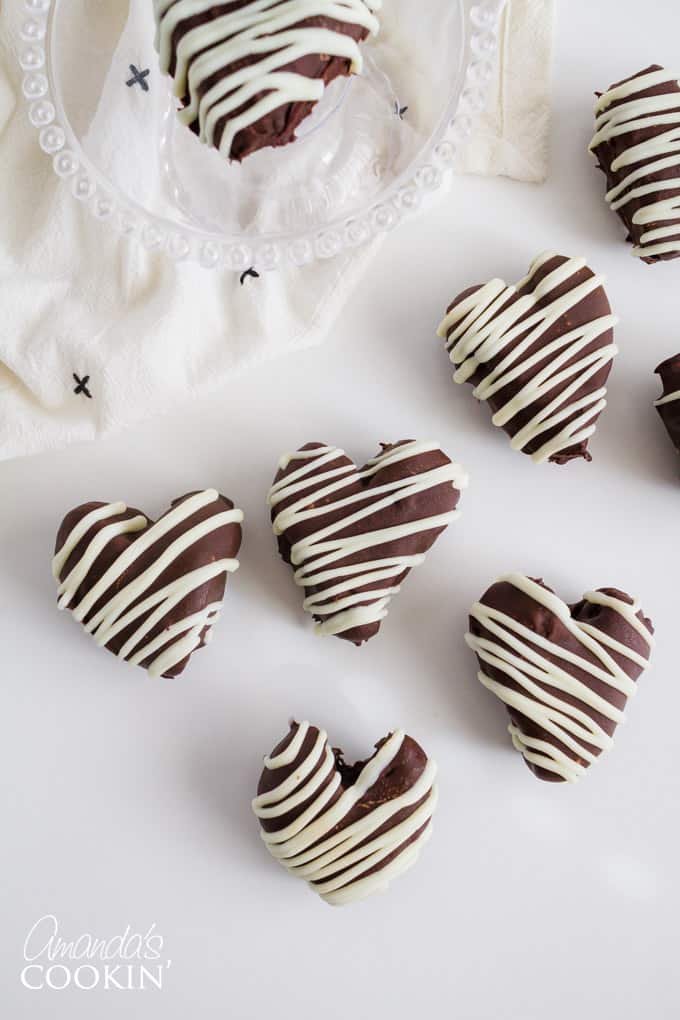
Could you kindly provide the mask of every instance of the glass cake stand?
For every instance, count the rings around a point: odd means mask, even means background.
[[[239,166],[203,145],[177,119],[169,78],[161,76],[152,52],[147,67],[130,70],[131,77],[148,70],[149,90],[140,80],[127,87],[149,95],[149,102],[127,102],[124,116],[108,110],[107,73],[112,66],[120,39],[110,38],[107,52],[96,51],[101,86],[84,92],[72,70],[89,37],[102,39],[97,20],[108,5],[79,0],[15,0],[26,8],[19,48],[23,92],[39,144],[72,194],[98,218],[152,250],[164,250],[172,259],[197,261],[205,267],[272,270],[288,262],[300,266],[366,243],[417,210],[426,195],[439,189],[484,102],[495,59],[497,22],[505,0],[428,0],[427,6],[408,0],[383,0],[381,36],[364,44],[364,74],[333,82],[291,146],[257,152]],[[134,13],[152,38],[152,0],[130,0],[130,6],[143,5]]]

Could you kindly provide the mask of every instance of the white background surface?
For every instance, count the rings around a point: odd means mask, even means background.
[[[481,179],[463,179],[445,202],[391,237],[325,347],[261,369],[208,401],[109,441],[0,466],[0,636],[2,643],[3,801],[2,1015],[8,1018],[224,1017],[239,1020],[358,1017],[559,1020],[576,1017],[669,1020],[677,1016],[678,894],[677,638],[678,464],[651,404],[658,390],[652,369],[680,347],[680,262],[647,268],[633,259],[602,199],[603,179],[587,158],[592,91],[653,61],[677,64],[680,11],[671,0],[639,3],[564,3],[557,32],[551,178],[542,188]],[[343,446],[361,462],[375,453],[378,441],[432,437],[469,468],[473,481],[462,502],[463,513],[405,585],[378,637],[362,649],[314,637],[289,571],[277,557],[263,503],[279,454],[314,438]],[[657,653],[611,752],[575,787],[539,784],[510,747],[504,710],[475,680],[475,661],[463,643],[467,608],[497,576],[514,568],[542,577],[570,602],[592,587],[614,585],[639,595],[657,627]],[[446,302],[465,286],[497,274],[514,282],[545,247],[582,255],[607,276],[610,299],[621,319],[608,408],[591,445],[594,462],[538,466],[513,451],[466,389],[456,387],[434,331]],[[229,580],[225,613],[212,642],[178,681],[154,681],[96,648],[71,619],[56,612],[49,557],[62,513],[86,499],[124,499],[156,516],[175,495],[212,484],[237,501],[247,515],[241,570]],[[392,726],[403,725],[439,763],[441,797],[434,836],[417,866],[384,896],[338,910],[326,906],[268,858],[249,808],[263,757],[284,733],[290,715],[310,717],[352,756],[363,756]],[[156,924],[169,966],[162,991],[28,992],[19,984],[24,937],[34,921],[51,911],[66,938],[90,931],[103,938]]]

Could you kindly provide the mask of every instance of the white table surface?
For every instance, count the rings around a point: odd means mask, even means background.
[[[679,262],[648,268],[633,259],[602,199],[603,181],[587,157],[592,91],[653,61],[677,63],[680,7],[672,1],[579,3],[562,4],[556,43],[551,176],[542,188],[501,180],[463,179],[445,202],[392,235],[324,347],[262,368],[203,402],[107,441],[0,466],[0,636],[2,640],[3,800],[2,1016],[16,1018],[218,1017],[240,1020],[374,1017],[479,1020],[570,1020],[575,1017],[669,1020],[678,1015],[678,687],[677,663],[678,463],[653,409],[656,363],[680,348]],[[380,636],[363,648],[313,636],[290,572],[277,557],[263,501],[280,453],[316,438],[343,446],[360,461],[374,454],[379,440],[435,438],[472,473],[461,520],[445,534],[396,599]],[[659,646],[612,751],[575,787],[539,783],[509,746],[504,708],[475,681],[475,661],[463,642],[468,607],[496,577],[515,568],[544,578],[571,602],[592,586],[614,585],[639,595],[657,627]],[[594,462],[538,466],[514,452],[467,389],[453,387],[445,354],[433,334],[444,305],[462,287],[495,275],[518,280],[534,254],[547,248],[585,256],[607,276],[610,299],[621,320],[609,405],[591,445]],[[63,512],[89,498],[124,499],[156,516],[174,496],[204,485],[219,487],[246,511],[241,570],[229,581],[225,613],[211,644],[178,681],[154,681],[96,648],[68,616],[57,613],[49,557]],[[291,714],[320,723],[350,756],[362,756],[393,726],[403,726],[438,760],[441,797],[434,836],[417,866],[386,895],[343,909],[328,907],[268,858],[249,808],[263,757],[284,733]],[[32,923],[52,912],[65,939],[88,931],[102,938],[156,924],[168,966],[162,991],[27,991],[20,983],[24,939]]]

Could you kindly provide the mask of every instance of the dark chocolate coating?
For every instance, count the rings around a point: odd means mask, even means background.
[[[262,148],[283,146],[295,140],[297,128],[313,109],[316,102],[294,102],[284,104],[237,133],[233,142],[229,158],[238,162]],[[334,78],[350,74],[350,63],[346,58],[314,53],[282,66],[281,72],[293,72],[312,79],[322,79],[327,86]],[[249,5],[253,0],[235,0],[227,3],[217,3],[207,11],[179,22],[173,35],[170,73],[174,75],[177,47],[187,32],[218,17]],[[314,16],[302,20],[292,28],[309,27],[327,28],[351,37],[359,43],[369,34],[362,26],[339,21],[325,16]],[[243,67],[248,67],[262,59],[262,53],[229,64],[206,80],[201,91],[202,96],[219,81]],[[234,119],[260,100],[265,93],[260,93],[227,116]],[[227,117],[223,117],[217,122],[215,134],[215,148],[219,147]],[[199,129],[196,121],[189,126],[197,135]],[[184,97],[183,105],[188,105],[188,97]]]
[[[227,523],[196,541],[169,565],[132,605],[136,604],[185,573],[217,560],[235,557],[241,544],[242,530],[239,523]],[[94,604],[82,623],[87,623],[115,593],[141,574],[178,538],[200,522],[234,507],[231,501],[220,495],[218,500],[196,511],[149,547]],[[174,623],[202,610],[208,605],[223,599],[227,576],[222,573],[189,593],[158,621],[143,637],[144,644],[160,635]],[[76,592],[72,605],[77,605],[104,575],[117,558],[146,531],[119,535],[107,543]],[[119,521],[147,515],[137,509],[128,507],[124,513],[99,521],[91,526],[67,559],[59,575],[59,581],[65,579],[82,556],[95,535],[105,527]],[[54,554],[59,551],[76,524],[90,512],[107,504],[100,502],[88,502],[68,512],[58,530]],[[153,607],[136,619],[108,642],[105,646],[116,655],[126,642],[157,607]],[[191,654],[162,675],[169,678],[179,676],[187,667]],[[166,649],[167,645],[159,647],[139,665],[145,668]],[[189,493],[173,502],[161,519],[175,507],[196,493]],[[199,648],[203,646],[208,626],[201,632]],[[147,516],[148,528],[153,523]]]
[[[397,756],[380,774],[377,780],[336,826],[324,834],[323,838],[310,845],[311,849],[338,832],[344,830],[382,805],[391,802],[412,788],[425,770],[429,758],[418,743],[406,735]],[[258,796],[279,786],[300,767],[312,750],[319,735],[319,728],[311,725],[299,752],[292,764],[274,771],[264,768],[257,787]],[[368,759],[350,765],[344,762],[342,749],[332,748],[336,763],[336,771],[340,773],[341,783],[319,813],[325,813],[339,800],[345,790],[354,785],[362,770],[389,738],[390,733],[375,745],[375,752]],[[302,802],[292,811],[271,819],[260,819],[261,826],[267,833],[280,831],[293,823],[330,784],[335,776],[332,771],[310,798]],[[357,850],[407,819],[429,796],[429,790],[422,798],[391,815],[388,820],[357,845]],[[420,836],[427,822],[374,867],[361,874],[362,879],[382,870]],[[288,733],[269,755],[273,758],[282,753],[293,739],[299,727],[293,720]],[[290,795],[308,783],[324,764],[322,754],[317,765]],[[328,876],[322,881],[329,881],[333,876]]]
[[[676,449],[680,454],[680,399],[656,406],[657,410]],[[680,353],[662,362],[654,371],[660,376],[663,387],[662,397],[680,390]]]
[[[547,346],[557,338],[581,326],[612,312],[604,287],[598,287],[565,314],[559,317],[527,350],[527,358]],[[550,362],[549,356],[540,361],[486,400],[493,414],[497,412]],[[543,396],[513,417],[503,428],[510,437],[514,437],[542,409],[551,403],[559,393],[559,387],[553,387]],[[595,275],[590,268],[584,267],[539,300],[519,321],[527,318],[576,286]],[[517,291],[495,314],[500,315],[523,295],[531,294],[539,283],[557,267],[568,261],[566,256],[557,255],[540,267],[529,282]],[[583,412],[578,408],[571,416],[527,443],[522,452],[528,455],[533,454]],[[580,386],[571,399],[575,401],[604,386],[611,370],[611,359],[593,376]],[[584,440],[552,455],[549,459],[552,463],[563,464],[577,458],[592,459],[588,449],[588,440]],[[613,329],[608,329],[564,364],[565,368],[584,358],[588,354],[613,343]],[[481,365],[468,381],[474,388],[508,356],[507,347],[495,357]],[[449,306],[448,312],[483,285],[478,285],[462,291]],[[517,347],[527,335],[528,330],[519,334],[512,346]],[[594,415],[587,424],[595,424],[600,413]],[[570,380],[562,384],[565,389]]]
[[[455,509],[460,498],[460,491],[449,482],[444,482],[424,492],[412,495],[349,526],[333,537],[349,537],[449,512]],[[440,449],[402,460],[381,470],[367,482],[355,481],[314,503],[316,507],[332,504],[363,489],[367,491],[391,481],[420,473],[452,462]],[[339,560],[333,565],[337,567],[397,556],[423,554],[428,551],[445,528],[441,527],[370,547]],[[330,509],[328,513],[288,528],[278,538],[279,553],[287,564],[291,564],[291,547],[319,529],[339,520],[346,511]],[[344,631],[336,636],[360,646],[379,632],[381,620]],[[328,469],[321,466],[309,474],[310,485],[272,508],[271,519],[314,488],[314,477]],[[304,588],[306,597],[334,586],[333,580]],[[384,588],[385,581],[375,581],[355,590],[368,593]],[[292,460],[287,467],[277,472],[274,482],[278,482],[297,468]],[[395,586],[401,584],[410,572],[408,567],[391,581]],[[385,452],[410,441],[403,440],[395,444],[380,444]],[[357,511],[372,502],[370,495],[366,501],[360,501],[352,508]],[[312,442],[300,448],[307,451],[327,444]],[[344,456],[337,464],[353,465],[351,458]],[[319,621],[332,618],[332,614],[314,617]],[[365,605],[374,600],[367,599]]]
[[[677,188],[652,193],[632,199],[622,205],[616,212],[628,230],[627,240],[636,245],[640,244],[642,234],[654,229],[678,223],[678,231],[663,241],[680,240],[680,223],[676,220],[666,220],[640,224],[633,223],[633,218],[638,210],[663,199],[680,196],[680,165],[673,165],[646,175],[635,181],[634,187],[670,180],[678,180]],[[604,172],[608,191],[617,185],[634,170],[659,160],[659,154],[622,167],[616,171],[611,170],[612,163],[628,148],[639,145],[668,131],[672,125],[660,124],[615,136],[592,149],[600,169]],[[612,103],[608,108],[613,109],[631,100],[666,94],[678,94],[678,105],[671,110],[663,110],[664,114],[673,113],[680,115],[680,87],[677,81],[669,81],[640,91]],[[664,70],[661,65],[654,64],[618,82],[612,84],[607,91],[654,71]],[[643,257],[642,261],[649,264],[677,258],[680,252],[675,251]]]
[[[499,610],[535,633],[600,667],[600,661],[573,636],[562,621],[550,610],[507,581],[499,581],[492,585],[479,601],[484,605]],[[649,658],[650,648],[639,633],[614,609],[582,600],[568,607],[573,620],[586,622],[645,658]],[[625,695],[572,663],[551,654],[536,644],[536,651],[548,660],[565,670],[619,710],[625,707],[627,700]],[[509,717],[526,734],[554,745],[585,768],[589,763],[534,721],[507,705]],[[533,678],[538,687],[569,705],[577,707],[595,721],[610,737],[616,729],[616,723],[568,693],[559,691]],[[490,678],[509,689],[526,694],[525,690],[503,670],[478,658],[480,669]],[[607,651],[633,681],[637,679],[643,671],[637,664],[613,649]],[[471,633],[510,648],[497,634],[492,634],[474,618],[470,616],[469,623]],[[531,763],[525,762],[537,777],[550,782],[563,782],[562,777]],[[600,592],[633,604],[633,598],[615,588],[600,588]],[[653,635],[654,631],[652,623],[639,611],[637,617]],[[540,579],[533,579],[550,593],[554,591]],[[586,748],[598,756],[601,750],[587,743]]]

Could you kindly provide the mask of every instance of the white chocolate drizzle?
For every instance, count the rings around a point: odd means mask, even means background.
[[[654,401],[656,407],[660,406],[680,400],[680,390],[676,390],[663,396]]]
[[[533,374],[528,382],[492,416],[492,423],[499,427],[506,426],[518,414],[537,404],[542,404],[527,424],[511,438],[511,447],[520,451],[542,434],[562,425],[555,436],[543,443],[532,455],[532,461],[539,463],[589,438],[595,431],[593,420],[606,406],[606,387],[600,387],[577,399],[572,396],[619,352],[613,342],[586,354],[572,364],[568,363],[619,322],[616,316],[607,314],[563,334],[530,354],[530,350],[558,319],[603,285],[604,277],[596,274],[539,308],[537,303],[587,265],[584,258],[569,258],[543,278],[530,293],[522,295],[503,311],[503,307],[519,290],[528,285],[541,267],[557,255],[547,251],[534,260],[526,277],[513,287],[495,278],[455,305],[440,325],[438,335],[445,338],[451,361],[458,366],[453,378],[456,383],[463,384],[489,361],[502,356],[497,366],[486,374],[472,392],[478,400],[487,400],[549,357],[549,363]],[[542,405],[547,394],[555,389],[557,395]],[[526,333],[525,338],[516,344],[517,338]]]
[[[289,103],[318,101],[324,93],[324,82],[282,68],[313,53],[346,58],[352,72],[361,73],[362,57],[358,43],[348,35],[326,28],[301,26],[299,22],[312,17],[324,16],[342,23],[361,26],[375,35],[380,24],[373,13],[381,8],[382,0],[254,0],[241,8],[216,16],[185,33],[177,43],[174,73],[174,93],[181,99],[188,97],[188,106],[178,114],[187,125],[198,121],[200,140],[209,145],[216,145],[215,128],[224,117],[227,121],[217,146],[222,155],[229,156],[236,135],[276,109]],[[219,6],[215,0],[153,0],[157,26],[156,43],[162,71],[169,74],[173,58],[173,35],[182,22]],[[207,89],[204,84],[221,70],[256,56],[256,62],[234,70]],[[246,109],[234,116],[247,103]]]
[[[617,211],[631,201],[655,195],[654,201],[647,200],[633,215],[632,222],[639,226],[655,223],[662,225],[642,232],[632,251],[636,257],[646,258],[680,251],[680,194],[661,197],[666,190],[680,192],[680,92],[670,91],[647,97],[630,98],[652,87],[678,82],[678,75],[662,69],[638,76],[605,92],[595,103],[596,124],[594,136],[589,147],[591,152],[604,142],[656,126],[668,126],[666,130],[636,145],[631,144],[608,166],[609,173],[614,174],[623,168],[634,167],[607,193],[606,198],[612,210]],[[642,184],[638,182],[650,175],[670,168],[678,168],[673,178]]]
[[[450,462],[432,469],[369,487],[318,506],[318,502],[352,485],[372,479],[383,469],[400,461],[440,450],[438,443],[413,441],[387,450],[373,459],[360,472],[353,464],[341,463],[346,456],[344,450],[326,446],[297,451],[282,458],[278,466],[283,470],[293,461],[301,465],[273,484],[267,501],[272,508],[301,492],[301,496],[274,517],[273,529],[276,536],[303,522],[345,509],[340,518],[295,543],[289,552],[295,580],[301,588],[336,582],[304,599],[303,608],[311,615],[329,618],[316,625],[316,632],[323,635],[333,635],[385,619],[391,599],[401,588],[392,582],[405,570],[420,565],[425,559],[424,554],[391,556],[354,564],[334,565],[359,552],[426,531],[443,528],[460,515],[457,510],[347,537],[335,537],[357,522],[441,484],[448,484],[461,491],[468,483],[467,473],[459,464]],[[367,592],[357,590],[375,582],[385,582],[381,588]],[[355,511],[354,506],[368,501],[367,505]]]
[[[415,863],[424,844],[431,836],[433,814],[437,803],[436,766],[429,758],[422,773],[410,788],[390,801],[379,805],[351,824],[334,832],[350,812],[362,799],[397,756],[405,737],[403,730],[394,731],[362,770],[354,784],[344,790],[334,804],[327,806],[341,786],[341,777],[325,731],[321,730],[311,750],[291,775],[272,790],[255,798],[251,804],[258,819],[274,819],[288,814],[310,799],[311,804],[283,829],[267,832],[261,828],[261,836],[271,854],[294,875],[303,879],[330,905],[343,905],[386,890],[391,880],[403,873]],[[279,756],[265,759],[265,768],[271,771],[292,765],[298,757],[310,728],[309,722],[303,722]],[[401,811],[422,801],[409,816],[378,835],[372,836]],[[381,868],[381,863],[421,829],[421,833]]]
[[[574,620],[566,603],[526,576],[515,573],[500,579],[510,584],[552,613],[596,661],[571,651],[535,632],[501,611],[478,601],[469,613],[493,638],[466,634],[466,642],[482,662],[502,672],[522,690],[517,691],[489,677],[482,669],[478,674],[478,680],[507,706],[544,729],[580,760],[550,742],[527,734],[514,721],[508,726],[513,744],[529,763],[560,776],[564,781],[575,782],[581,776],[597,756],[590,748],[605,752],[613,745],[613,739],[585,709],[591,709],[618,725],[623,721],[623,712],[574,676],[570,666],[591,676],[629,699],[637,692],[637,686],[611,653],[625,657],[642,671],[650,659],[586,622]],[[654,638],[637,615],[641,605],[636,601],[629,603],[601,592],[589,592],[583,597],[587,603],[608,607],[618,613],[652,650]],[[583,705],[583,709],[565,702],[563,695],[574,697]],[[561,661],[564,665],[550,661],[549,655]]]
[[[93,510],[79,520],[53,558],[53,575],[58,583],[58,608],[69,609],[101,647],[142,617],[141,622],[118,652],[118,656],[136,666],[161,649],[147,667],[150,676],[158,677],[190,655],[201,642],[207,643],[221,610],[222,601],[209,603],[200,611],[173,623],[153,639],[145,640],[150,631],[190,593],[213,579],[238,569],[238,559],[217,559],[177,577],[157,591],[143,598],[157,579],[183,554],[207,535],[226,525],[243,521],[243,512],[237,509],[224,510],[213,514],[175,538],[147,568],[121,588],[116,587],[121,576],[156,542],[198,511],[221,499],[216,490],[210,488],[184,500],[151,526],[145,516],[115,520],[101,528],[93,535],[80,558],[63,580],[59,580],[65,564],[79,543],[94,525],[125,513],[128,507],[122,502],[107,504]],[[80,586],[110,542],[117,536],[145,531],[122,551],[101,577],[75,605],[74,599]],[[86,623],[84,618],[108,592],[106,602]]]

